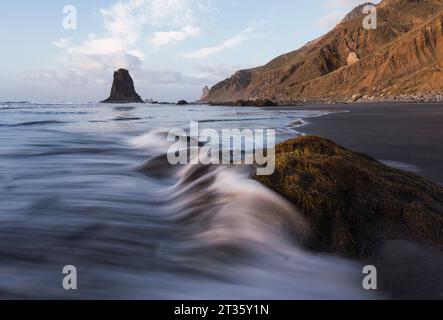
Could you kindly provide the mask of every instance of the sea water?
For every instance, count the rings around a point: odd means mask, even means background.
[[[303,126],[310,118],[325,115],[325,111],[272,108],[185,106],[138,104],[132,105],[0,103],[0,298],[118,298],[151,299],[355,299],[375,297],[362,289],[362,265],[330,255],[313,254],[300,245],[310,231],[299,211],[279,195],[250,179],[251,168],[247,166],[215,166],[193,165],[171,167],[165,159],[166,143],[163,133],[176,128],[186,129],[191,121],[198,121],[201,128],[224,129],[276,129],[277,142],[302,134]],[[77,269],[77,290],[66,291],[63,287],[63,268],[68,265]]]

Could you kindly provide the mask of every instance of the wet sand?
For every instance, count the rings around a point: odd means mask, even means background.
[[[309,119],[307,124],[299,130],[304,133],[314,134],[329,138],[350,149],[368,154],[393,166],[419,174],[443,185],[443,104],[363,104],[355,105],[316,106],[315,109],[328,110],[347,110],[351,112],[334,114],[318,118]],[[307,107],[300,107],[301,110]]]

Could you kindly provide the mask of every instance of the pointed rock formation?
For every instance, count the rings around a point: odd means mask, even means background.
[[[209,95],[210,91],[209,87],[207,86],[205,86],[202,91],[201,101],[202,100],[203,100]]]
[[[111,97],[101,102],[106,103],[144,103],[140,96],[136,93],[133,81],[130,75],[128,70],[124,69],[118,69],[114,74],[114,78],[110,96]]]

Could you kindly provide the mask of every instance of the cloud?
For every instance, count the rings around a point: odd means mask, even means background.
[[[209,82],[219,81],[226,78],[230,76],[239,70],[244,69],[251,67],[252,66],[235,66],[224,64],[213,66],[196,66],[195,69],[197,72],[194,76],[201,78],[205,78],[209,80]]]
[[[110,85],[112,82],[112,74],[111,74],[97,70],[91,70],[87,73],[79,71],[75,69],[54,69],[48,68],[35,70],[26,73],[26,78],[33,81],[37,80],[40,82],[44,82],[53,85],[60,85],[67,88],[70,87],[79,87],[95,85]],[[178,71],[173,70],[137,69],[131,72],[132,77],[136,83],[138,88],[142,88],[154,85],[165,85],[178,84],[202,86],[204,82],[207,83],[207,79],[194,76],[185,76]]]
[[[146,41],[145,34],[151,33],[150,43],[156,48],[181,42],[191,37],[199,36],[200,30],[200,18],[210,10],[210,0],[130,0],[126,1],[118,1],[105,8],[98,10],[103,21],[103,32],[90,34],[79,41],[72,38],[62,38],[51,43],[61,50],[60,61],[62,65],[58,68],[34,71],[32,78],[36,79],[39,75],[44,80],[66,84],[70,77],[73,83],[86,85],[90,83],[107,82],[110,71],[120,68],[128,69],[137,76],[146,84],[167,83],[175,83],[186,78],[174,71],[162,70],[143,70],[145,55],[140,48]]]
[[[114,70],[118,68],[123,68],[131,70],[136,70],[141,68],[142,63],[142,59],[130,53],[121,51],[123,52],[118,52],[106,54],[93,54],[75,53],[71,53],[67,59],[66,66],[67,68],[74,69],[80,71],[84,73],[92,71],[100,71],[105,72],[110,70]]]
[[[146,86],[158,84],[168,84],[179,83],[183,80],[183,76],[179,71],[165,70],[140,70],[133,73],[133,76],[139,86]]]
[[[186,54],[185,57],[195,59],[203,59],[207,58],[212,55],[228,49],[236,47],[240,45],[251,38],[253,34],[256,29],[255,27],[248,27],[236,35],[224,41],[220,44],[215,46],[202,48],[191,53]]]
[[[163,27],[167,26],[180,27],[188,25],[193,25],[197,23],[195,8],[201,7],[201,1],[193,0],[131,0],[124,2],[119,2],[106,9],[101,9],[100,12],[104,19],[104,25],[107,31],[115,36],[122,38],[129,38],[130,42],[139,38],[144,26]]]
[[[120,1],[107,8],[101,9],[100,13],[103,19],[103,25],[105,30],[105,34],[100,36],[93,34],[76,46],[68,46],[73,43],[63,39],[52,43],[56,46],[67,49],[69,53],[100,54],[108,54],[128,51],[132,51],[136,48],[146,29],[171,27],[178,28],[178,31],[154,31],[153,43],[159,45],[164,45],[183,41],[189,37],[198,35],[199,31],[197,24],[198,19],[196,17],[197,13],[195,8],[201,8],[204,1],[200,0],[130,0],[125,2]]]
[[[73,42],[73,38],[62,38],[58,40],[52,42],[52,46],[53,45],[59,48],[66,48],[70,46]]]
[[[181,72],[172,70],[139,70],[133,73],[134,79],[139,87],[146,87],[156,85],[176,85],[178,84],[188,86],[196,86],[200,88],[207,84],[209,80],[205,77],[194,76],[184,75]]]
[[[199,27],[195,27],[191,25],[188,25],[183,27],[180,31],[158,31],[154,33],[152,37],[149,41],[153,46],[157,48],[163,46],[174,44],[184,41],[190,37],[194,37],[199,35],[200,31]]]
[[[99,54],[105,55],[113,53],[120,52],[127,50],[131,46],[128,46],[127,40],[116,37],[98,37],[94,34],[90,34],[88,39],[84,41],[80,44],[75,46],[69,46],[65,48],[68,53],[79,53],[93,55],[101,55]]]
[[[95,81],[90,77],[85,77],[81,75],[76,71],[71,69],[39,69],[26,73],[26,77],[30,80],[34,80],[43,81],[52,84],[62,85],[66,87],[80,87],[86,84],[90,84]]]

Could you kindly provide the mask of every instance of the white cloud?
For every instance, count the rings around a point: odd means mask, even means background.
[[[120,38],[116,37],[98,37],[92,33],[87,40],[83,41],[80,45],[74,46],[70,46],[66,47],[67,53],[80,53],[88,55],[105,55],[124,51],[129,48],[128,43],[125,39]]]
[[[106,9],[100,10],[104,20],[104,26],[109,33],[120,38],[126,38],[133,41],[139,38],[144,26],[148,25],[156,27],[163,27],[167,26],[178,27],[189,25],[194,25],[197,21],[195,10],[198,3],[201,7],[201,1],[195,0],[131,0],[124,2],[119,2]]]
[[[117,53],[101,54],[92,54],[72,53],[69,57],[67,63],[67,67],[85,73],[92,71],[100,71],[104,73],[108,71],[123,68],[131,70],[135,70],[140,69],[142,64],[142,60],[138,57],[132,54],[125,52],[115,52]]]
[[[125,2],[120,1],[107,8],[100,10],[106,32],[104,36],[91,35],[79,45],[66,48],[70,52],[89,54],[109,54],[135,50],[138,43],[143,33],[146,28],[161,28],[168,27],[179,28],[179,31],[172,31],[166,32],[158,31],[154,32],[153,44],[164,45],[183,41],[189,37],[196,36],[200,30],[196,25],[197,21],[195,9],[197,2],[201,8],[202,0],[130,0]],[[53,43],[58,46],[65,45],[66,41],[60,40]]]
[[[45,81],[52,84],[58,84],[62,85],[66,87],[79,87],[89,84],[93,83],[95,79],[93,79],[90,77],[85,77],[80,74],[76,71],[71,69],[38,69],[31,72],[26,73],[26,77],[31,80]]]
[[[236,47],[240,45],[251,38],[256,28],[250,27],[245,29],[235,36],[226,40],[217,46],[207,47],[197,50],[191,53],[184,55],[188,58],[199,59],[203,59],[207,58],[212,55],[228,49]]]
[[[73,42],[73,38],[62,38],[58,40],[52,42],[52,46],[53,45],[59,48],[65,48],[69,47],[72,43]]]
[[[168,70],[140,70],[133,73],[133,76],[139,86],[147,86],[157,84],[170,84],[182,82],[183,76],[180,72],[176,71]]]
[[[118,1],[99,11],[103,21],[103,33],[90,34],[79,42],[71,38],[63,38],[51,43],[62,51],[61,61],[62,65],[59,69],[36,70],[32,78],[40,76],[45,80],[65,83],[71,76],[73,83],[86,85],[91,82],[97,83],[107,81],[110,71],[120,68],[128,69],[145,84],[166,83],[173,83],[185,79],[182,75],[174,71],[162,70],[143,70],[143,63],[145,56],[140,47],[147,39],[143,36],[150,32],[153,36],[149,40],[155,48],[168,45],[172,45],[198,35],[200,31],[200,18],[210,10],[209,0],[130,0],[126,1]]]
[[[199,27],[196,27],[189,25],[183,27],[180,31],[160,31],[154,32],[153,36],[149,40],[152,45],[157,48],[163,46],[174,44],[184,41],[190,37],[194,37],[199,35],[200,31]]]

